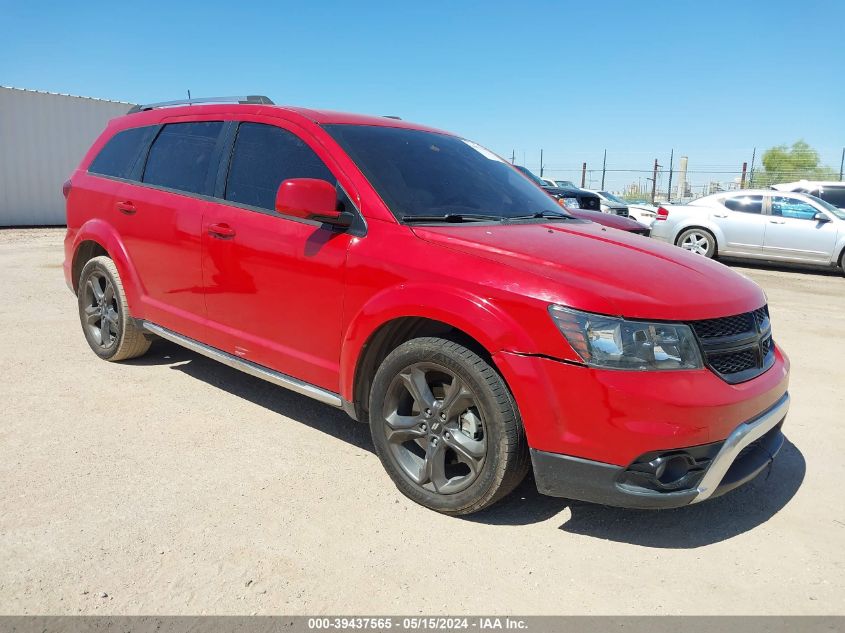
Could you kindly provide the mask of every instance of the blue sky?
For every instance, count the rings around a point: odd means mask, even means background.
[[[690,169],[736,169],[757,150],[803,138],[819,150],[825,162],[837,168],[845,138],[845,37],[845,4],[842,0],[714,2],[300,2],[97,2],[48,4],[0,0],[0,84],[138,102],[180,98],[190,87],[193,96],[262,93],[282,103],[378,114],[391,114],[457,132],[509,157],[512,151],[533,170],[539,166],[539,150],[543,147],[546,167],[560,177],[574,177],[583,160],[599,169],[603,149],[608,149],[608,168],[649,169],[655,156],[665,165],[671,150],[690,157]],[[608,179],[617,187],[634,177],[626,173]]]

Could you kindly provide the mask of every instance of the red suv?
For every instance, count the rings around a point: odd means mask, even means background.
[[[765,295],[757,285],[720,264],[642,237],[573,218],[542,190],[492,152],[462,137],[395,119],[275,106],[265,98],[250,97],[231,103],[143,106],[111,122],[65,185],[68,224],[64,272],[76,296],[83,332],[94,353],[113,362],[145,354],[153,338],[161,337],[253,375],[341,409],[370,426],[376,452],[397,487],[410,498],[441,513],[464,514],[479,510],[508,494],[531,468],[541,493],[626,507],[665,508],[700,502],[747,482],[767,467],[784,442],[781,427],[788,408],[788,359],[773,341]]]

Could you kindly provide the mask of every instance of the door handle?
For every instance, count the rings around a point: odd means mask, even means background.
[[[121,201],[116,203],[116,206],[118,210],[127,215],[134,215],[137,211],[137,210],[133,203],[129,201]]]
[[[234,237],[236,233],[235,229],[225,223],[216,223],[209,225],[208,232],[211,236],[220,239],[228,239]]]
[[[775,224],[785,224],[785,220],[780,220],[770,219],[769,222]]]
[[[727,214],[723,214],[713,213],[714,217],[720,218],[724,218],[728,217]]]

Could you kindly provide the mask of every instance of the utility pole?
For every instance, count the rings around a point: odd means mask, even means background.
[[[652,183],[651,204],[654,205],[656,194],[656,180],[658,167],[659,167],[657,158],[655,158],[654,163]]]
[[[585,161],[582,165],[581,187],[581,188],[585,188],[585,184],[586,172],[587,164]]]
[[[667,198],[667,202],[671,202],[672,177],[673,175],[673,162],[674,150],[672,149],[670,154],[669,177],[668,181]]]
[[[740,186],[740,189],[745,189],[746,184],[746,180],[747,162],[743,162],[742,166]]]
[[[602,192],[605,188],[605,184],[606,164],[606,158],[607,152],[605,148],[604,153],[603,164],[602,171],[602,175],[601,186]]]
[[[754,186],[754,174],[756,155],[756,147],[753,149],[751,165],[749,175],[749,186],[752,187]]]
[[[544,173],[543,154],[543,150],[541,147],[540,154],[540,177],[542,178]]]
[[[841,161],[840,163],[840,167],[839,180],[842,181],[843,179],[843,167],[845,167],[845,148],[843,148]]]
[[[513,149],[512,152],[511,163],[512,165],[515,164],[515,149]]]

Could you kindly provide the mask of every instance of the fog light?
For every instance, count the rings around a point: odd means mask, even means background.
[[[721,443],[693,447],[679,451],[654,452],[645,454],[631,464],[619,478],[618,483],[623,486],[642,489],[643,488],[668,492],[690,488],[697,484],[712,459],[718,451]]]
[[[655,471],[655,475],[658,481],[664,485],[669,485],[674,483],[686,476],[690,469],[695,467],[695,463],[689,455],[677,454],[666,458],[660,458],[665,460]]]

